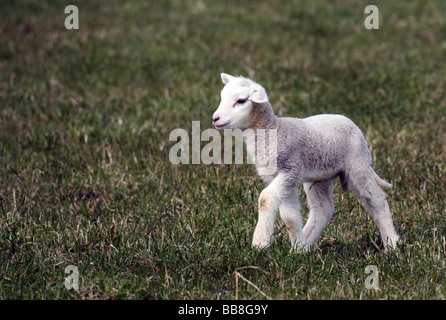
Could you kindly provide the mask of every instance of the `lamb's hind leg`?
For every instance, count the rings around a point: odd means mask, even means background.
[[[348,179],[349,187],[362,202],[367,212],[373,219],[380,231],[385,250],[389,247],[395,249],[399,241],[399,237],[394,227],[391,215],[384,191],[380,187],[377,182],[376,175],[372,168],[369,167],[362,171],[355,171],[354,175],[353,173],[348,174]]]
[[[331,218],[334,210],[332,191],[332,179],[327,181],[319,182],[304,183],[304,187],[307,197],[308,204],[310,211],[308,220],[303,230],[306,249],[309,250],[322,232]]]

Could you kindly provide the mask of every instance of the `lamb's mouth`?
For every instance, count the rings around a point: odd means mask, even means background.
[[[229,124],[229,122],[227,122],[223,124],[214,124],[214,125],[218,130],[225,129],[225,126],[226,128]]]

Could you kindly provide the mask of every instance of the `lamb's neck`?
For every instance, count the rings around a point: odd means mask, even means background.
[[[252,120],[251,125],[248,129],[243,131],[244,140],[249,158],[252,164],[254,162],[258,173],[268,184],[277,173],[277,130],[280,122],[279,118],[275,116],[270,103],[262,105],[255,105],[252,110],[251,117]]]
[[[274,112],[270,103],[269,102],[265,104],[253,106],[252,120],[250,128],[254,130],[261,129],[277,129],[278,125],[278,117],[275,116]]]

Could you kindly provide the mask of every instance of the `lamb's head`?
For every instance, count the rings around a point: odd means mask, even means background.
[[[249,79],[241,77],[236,77],[223,73],[221,75],[222,81],[225,85],[221,92],[221,101],[219,106],[213,115],[213,122],[215,127],[220,130],[225,129],[239,129],[243,130],[251,127],[253,119],[253,109],[261,105],[269,102],[265,89],[260,85]]]

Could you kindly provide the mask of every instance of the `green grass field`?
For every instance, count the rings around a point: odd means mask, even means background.
[[[380,11],[379,30],[366,30],[364,9],[368,2],[350,0],[250,1],[123,1],[111,0],[85,1],[0,1],[0,299],[408,299],[446,299],[446,227],[445,223],[446,173],[446,1],[374,1]],[[376,172],[395,185],[387,194],[397,230],[405,241],[398,252],[383,253],[378,230],[355,197],[335,189],[335,214],[311,253],[292,253],[284,224],[278,218],[273,248],[261,251],[251,249],[251,239],[257,218],[257,199],[264,186],[252,165],[173,165],[169,160],[169,133],[177,127],[191,131],[191,121],[201,121],[201,130],[212,128],[211,117],[220,102],[221,72],[252,77],[266,88],[277,116],[305,117],[321,113],[341,113],[350,118],[363,130],[371,150]],[[64,8],[70,3],[79,6],[79,30],[66,30]],[[79,271],[79,290],[65,289],[66,267],[73,264]],[[379,272],[379,289],[366,289],[366,266],[375,265]],[[302,193],[304,220],[309,214]]]

